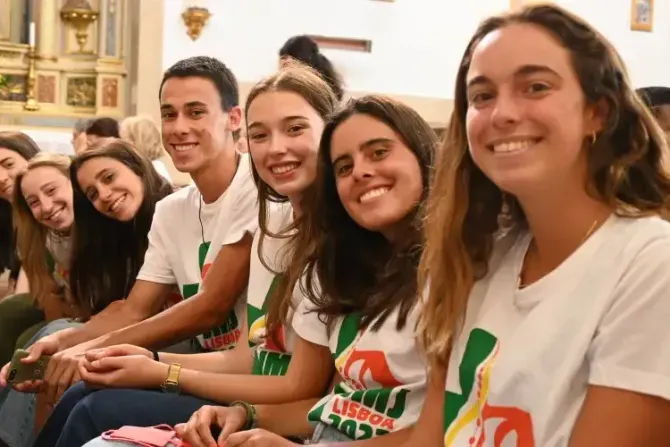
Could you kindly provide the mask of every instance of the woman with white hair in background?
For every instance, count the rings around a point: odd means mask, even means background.
[[[157,125],[151,118],[143,116],[133,116],[123,120],[120,125],[120,137],[125,140],[133,144],[138,151],[151,160],[156,171],[163,177],[170,182],[172,182],[168,169],[160,159],[165,154],[162,142],[160,131]]]

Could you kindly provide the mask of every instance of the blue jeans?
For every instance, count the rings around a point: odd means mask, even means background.
[[[30,447],[34,438],[35,408],[36,395],[28,393],[20,393],[8,387],[0,391],[0,440],[5,442],[8,447]],[[44,337],[64,329],[77,326],[81,324],[70,320],[63,319],[53,321],[40,330],[24,347],[28,347]]]
[[[205,405],[216,405],[210,401],[191,396],[172,394],[151,390],[115,389],[92,390],[79,382],[67,391],[56,406],[52,414],[35,441],[34,447],[70,447],[81,446],[108,430],[117,429],[125,425],[148,426],[167,424],[171,426],[188,421],[192,414]]]

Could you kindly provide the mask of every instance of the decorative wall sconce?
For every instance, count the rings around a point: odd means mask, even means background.
[[[88,37],[90,25],[96,21],[98,17],[98,12],[93,10],[91,6],[87,0],[68,0],[60,12],[61,18],[67,25],[75,30],[75,35],[81,53],[84,53]]]
[[[192,6],[186,9],[182,14],[182,18],[187,28],[187,35],[194,41],[200,37],[203,29],[207,24],[211,14],[207,8]]]

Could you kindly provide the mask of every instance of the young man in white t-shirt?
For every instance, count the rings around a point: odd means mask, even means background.
[[[240,324],[244,322],[245,291],[248,279],[251,243],[257,224],[257,193],[252,179],[248,157],[239,155],[233,135],[239,131],[241,118],[237,82],[228,68],[218,60],[207,57],[195,57],[178,62],[166,71],[160,91],[163,143],[177,170],[190,173],[195,185],[180,190],[157,204],[144,263],[128,299],[114,303],[82,327],[57,333],[42,340],[33,346],[31,360],[42,354],[53,354],[45,377],[48,401],[55,403],[69,385],[78,380],[77,365],[81,354],[91,349],[120,344],[130,344],[148,347],[162,347],[197,336],[203,350],[218,350],[232,348],[240,335]],[[176,284],[185,299],[164,310]]]

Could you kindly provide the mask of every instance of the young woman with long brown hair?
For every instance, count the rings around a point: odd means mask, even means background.
[[[0,133],[0,271],[9,270],[8,288],[6,296],[0,296],[0,364],[4,364],[10,360],[16,345],[22,339],[29,338],[30,328],[41,323],[44,319],[44,314],[40,309],[34,306],[34,301],[29,294],[29,290],[25,273],[21,272],[19,259],[16,250],[16,231],[13,218],[12,201],[16,177],[26,166],[29,160],[39,153],[39,146],[28,136],[20,132],[4,131]],[[25,331],[29,332],[22,336]]]
[[[429,394],[414,436],[407,445],[463,447],[472,445],[521,446],[667,446],[670,440],[670,354],[666,348],[670,335],[667,324],[670,313],[670,224],[660,218],[670,206],[670,178],[667,171],[668,144],[659,126],[635,94],[619,55],[608,41],[584,21],[555,6],[541,5],[483,21],[471,40],[458,70],[454,109],[431,192],[426,229],[427,243],[421,266],[420,284],[428,289],[419,327],[431,366]],[[497,221],[505,203],[513,228],[501,232]]]

